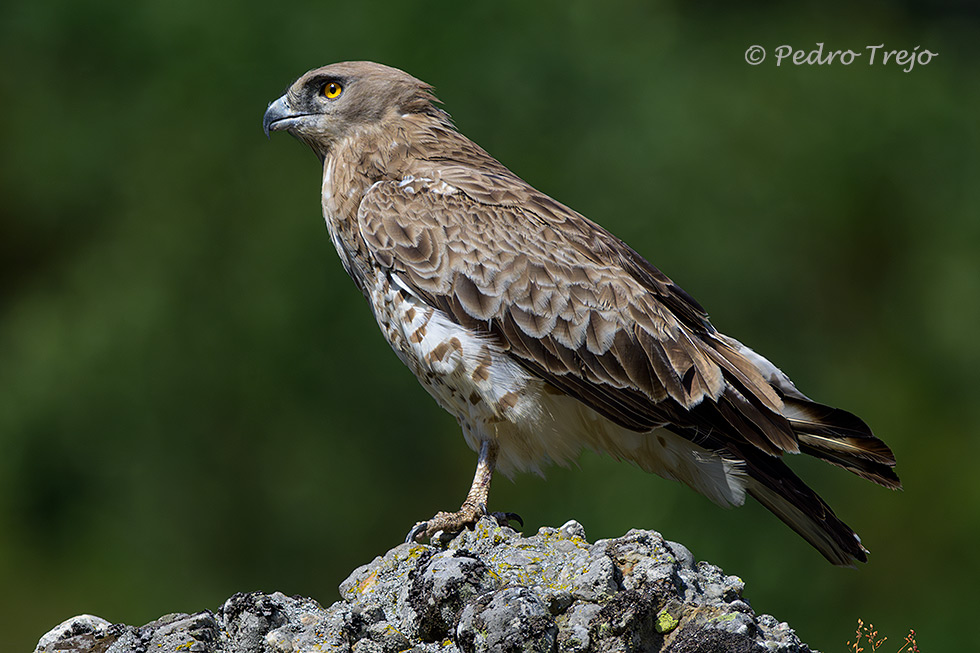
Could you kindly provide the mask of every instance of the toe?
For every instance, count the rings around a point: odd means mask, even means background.
[[[501,527],[509,527],[509,522],[514,521],[518,522],[522,528],[524,525],[523,519],[517,513],[509,512],[495,512],[490,515]]]
[[[421,521],[416,523],[409,532],[405,539],[405,543],[413,543],[420,542],[426,536],[426,532],[428,529],[428,521]]]

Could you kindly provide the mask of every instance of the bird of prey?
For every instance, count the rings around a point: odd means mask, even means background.
[[[264,131],[286,131],[310,147],[322,163],[322,208],[329,235],[348,274],[366,298],[386,340],[437,402],[457,418],[467,444],[479,454],[475,479],[461,508],[416,524],[408,538],[419,540],[462,530],[484,515],[492,472],[539,471],[544,464],[567,464],[587,448],[686,484],[722,506],[742,505],[748,493],[835,564],[849,567],[868,558],[858,536],[784,462],[785,454],[806,453],[889,488],[900,488],[892,451],[856,415],[811,401],[769,360],[714,328],[699,303],[623,241],[589,219],[532,187],[457,130],[429,85],[400,70],[370,62],[342,62],[306,72],[266,109]]]

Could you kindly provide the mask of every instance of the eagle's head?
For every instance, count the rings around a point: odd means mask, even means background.
[[[398,69],[371,62],[341,62],[309,71],[290,86],[286,93],[269,105],[264,115],[263,127],[267,135],[272,131],[286,131],[306,143],[323,159],[337,141],[361,129],[391,122],[407,114],[427,114],[444,121],[447,115],[433,104],[438,101],[432,93],[431,86]]]

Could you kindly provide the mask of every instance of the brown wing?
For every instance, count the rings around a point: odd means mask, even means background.
[[[622,426],[641,432],[666,424],[693,440],[711,431],[737,442],[748,442],[770,454],[800,451],[789,421],[781,414],[782,400],[756,368],[725,340],[716,337],[702,307],[632,249],[597,225],[503,172],[481,173],[465,166],[440,167],[437,179],[379,182],[365,195],[357,214],[361,235],[375,259],[394,272],[423,300],[450,315],[457,323],[493,336],[523,367]]]
[[[740,464],[750,479],[747,491],[835,564],[847,566],[866,559],[866,551],[853,531],[776,456],[803,451],[892,489],[901,487],[892,453],[856,415],[811,402],[771,363],[713,329],[699,305],[640,255],[596,224],[525,185],[504,168],[482,173],[470,167],[442,167],[434,179],[378,183],[365,195],[358,212],[359,230],[370,253],[419,297],[460,324],[494,338],[521,366],[625,428],[643,432],[661,425]]]

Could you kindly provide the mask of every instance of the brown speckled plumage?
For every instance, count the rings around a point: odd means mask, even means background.
[[[460,528],[484,510],[491,471],[538,470],[542,464],[567,462],[586,446],[690,485],[722,505],[739,504],[748,491],[837,565],[867,559],[858,537],[783,463],[783,453],[811,454],[887,487],[900,487],[891,452],[857,416],[809,401],[771,362],[714,329],[700,305],[634,250],[600,226],[528,185],[455,129],[446,114],[436,106],[431,87],[400,71],[369,62],[346,62],[304,74],[266,113],[265,128],[288,131],[311,147],[324,164],[322,201],[329,232],[347,271],[368,300],[389,343],[437,401],[458,418],[469,445],[481,452],[481,465],[467,501],[459,513],[442,513],[421,528],[423,534]],[[331,82],[343,89],[336,98],[323,95]]]

